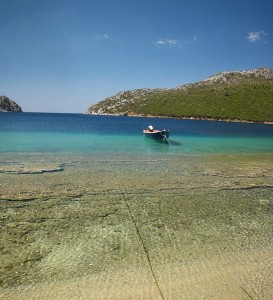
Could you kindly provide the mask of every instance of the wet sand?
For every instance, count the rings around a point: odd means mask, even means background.
[[[273,158],[271,154],[246,155],[174,156],[106,157],[39,155],[5,155],[0,162],[1,192],[0,197],[1,243],[0,262],[0,299],[269,299],[273,293],[273,253],[272,240],[273,218],[273,186],[272,181]]]

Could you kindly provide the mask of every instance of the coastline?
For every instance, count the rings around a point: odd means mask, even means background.
[[[188,120],[195,120],[210,121],[221,122],[242,123],[265,124],[272,125],[273,121],[258,121],[246,120],[234,118],[229,118],[223,119],[219,118],[207,117],[191,117],[185,116],[177,117],[179,116],[174,117],[161,115],[141,114],[138,114],[125,112],[126,113],[116,113],[118,114],[106,113],[101,114],[95,113],[86,113],[84,114],[91,115],[107,116],[130,117],[137,117],[158,118],[167,119]]]

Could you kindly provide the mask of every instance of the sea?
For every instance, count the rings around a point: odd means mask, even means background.
[[[272,299],[273,289],[272,267],[273,247],[272,239],[273,219],[273,124],[263,124],[139,117],[104,116],[79,114],[43,113],[0,113],[0,299],[18,300],[39,299],[150,299]],[[149,126],[170,130],[169,144],[145,138],[142,131]]]
[[[198,120],[185,120],[158,118],[132,117],[102,116],[79,114],[35,113],[1,113],[0,118],[0,153],[65,153],[112,154],[133,154],[140,155],[161,153],[167,155],[229,153],[273,153],[273,124],[238,123]],[[159,129],[170,129],[170,145],[154,142],[143,137],[143,129],[147,128],[150,124]]]

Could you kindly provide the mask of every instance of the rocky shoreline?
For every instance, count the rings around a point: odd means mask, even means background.
[[[3,155],[1,168],[7,171],[51,170],[63,166],[63,172],[22,174],[1,173],[0,217],[2,229],[0,235],[1,248],[0,289],[0,299],[26,300],[31,299],[91,299],[123,299],[160,299],[160,291],[165,299],[246,299],[246,293],[252,299],[271,299],[272,289],[272,215],[270,208],[272,204],[272,154],[191,155],[175,156],[164,155],[126,156],[114,156],[66,155],[36,155],[8,153]]]
[[[273,122],[265,121],[258,121],[246,120],[229,118],[225,119],[209,117],[200,117],[202,116],[195,117],[185,116],[175,117],[158,115],[144,114],[139,114],[127,112],[118,114],[104,113],[101,114],[97,113],[89,113],[90,115],[109,116],[116,116],[121,117],[119,116],[128,117],[140,117],[157,118],[161,118],[183,120],[200,120],[209,121],[224,122],[243,123],[263,124],[273,124]]]

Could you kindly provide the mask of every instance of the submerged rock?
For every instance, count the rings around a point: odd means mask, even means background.
[[[17,103],[5,96],[0,96],[0,112],[22,112],[22,109]]]

